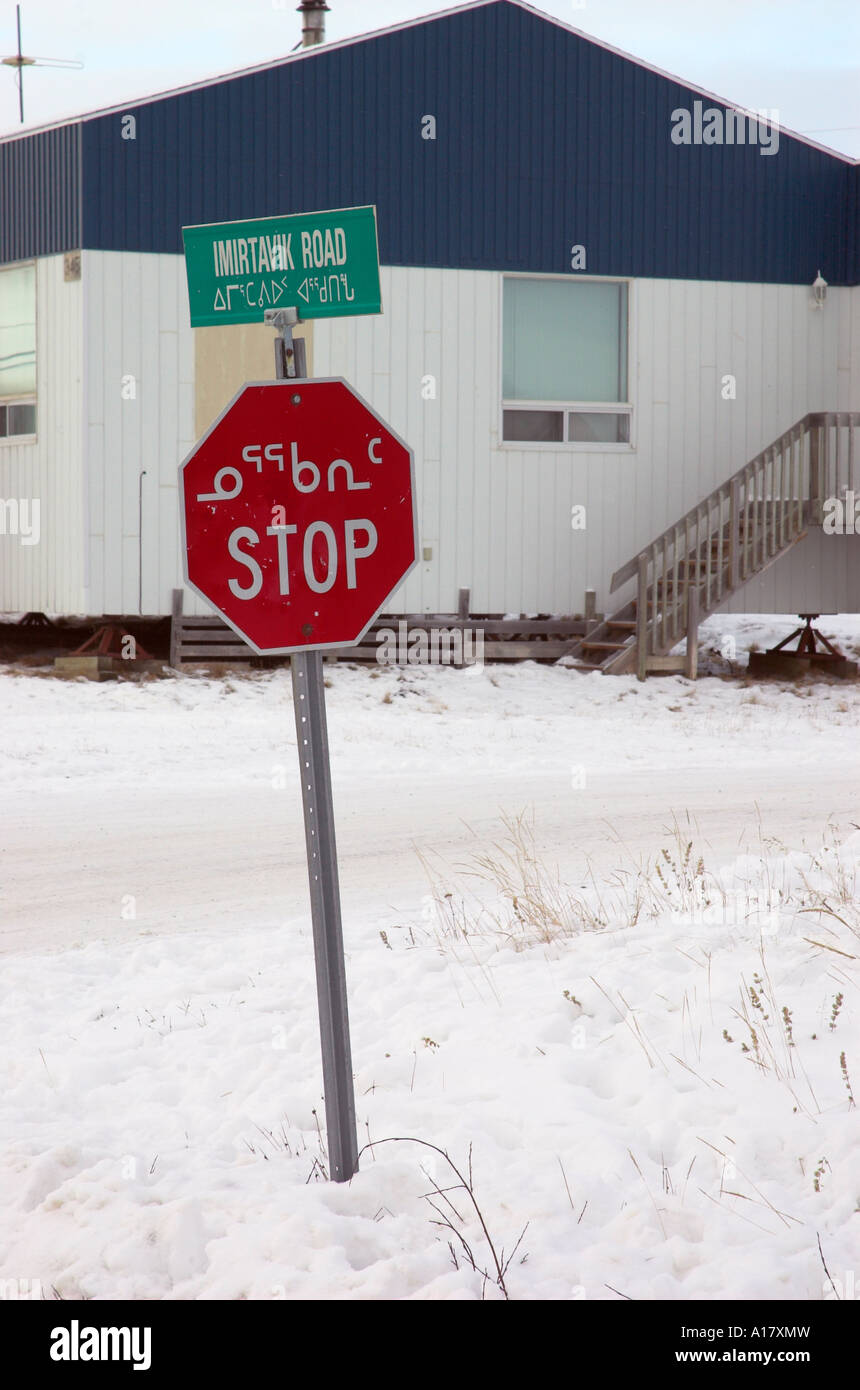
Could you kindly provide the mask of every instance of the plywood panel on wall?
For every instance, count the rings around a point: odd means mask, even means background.
[[[248,324],[220,327],[194,328],[194,416],[196,438],[201,437],[229,402],[244,382],[274,379],[274,350],[275,330],[265,325]],[[294,336],[304,338],[306,345],[308,373],[313,376],[313,324],[304,322],[294,330]]]

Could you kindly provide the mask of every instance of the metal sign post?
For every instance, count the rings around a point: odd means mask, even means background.
[[[304,341],[292,335],[298,320],[381,312],[375,207],[368,206],[183,228],[192,326],[265,322],[275,329],[275,381],[245,382],[181,464],[179,499],[185,581],[257,654],[290,654],[307,855],[318,997],[330,1179],[344,1183],[358,1170],[358,1153],[339,886],[324,691],[322,650],[354,647],[419,560],[413,451],[345,379],[336,377],[308,380]]]
[[[330,1177],[337,1182],[348,1181],[358,1169],[358,1151],[336,845],[321,651],[316,650],[291,654],[291,673],[305,828],[317,986]],[[293,338],[292,328],[299,318],[295,308],[268,312],[265,319],[279,330],[275,343],[275,374],[278,379],[307,376],[304,340]]]

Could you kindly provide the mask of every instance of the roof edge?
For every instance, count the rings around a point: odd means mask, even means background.
[[[271,60],[243,68],[220,73],[175,87],[165,89],[104,107],[94,109],[38,125],[23,128],[10,134],[0,134],[0,144],[59,127],[102,118],[109,115],[131,112],[136,108],[190,92],[282,67],[291,63],[311,60],[330,52],[476,9],[502,3],[516,3],[516,0],[467,0],[465,3],[343,39],[299,49]],[[541,15],[545,20],[551,17]]]
[[[757,117],[759,113],[699,86],[672,73],[667,72],[646,60],[629,53],[554,16],[547,14],[525,0],[504,0],[512,5],[583,39],[664,79],[675,83],[696,94],[748,116]],[[860,159],[835,150],[785,126],[778,125],[780,133],[853,166],[860,163]]]
[[[543,21],[702,97],[750,117],[757,117],[759,113],[688,81],[539,9],[525,0],[467,0],[465,3],[347,38],[302,49],[263,63],[219,74],[177,87],[169,88],[124,102],[70,116],[0,136],[0,145],[50,130],[103,118],[108,115],[124,113],[173,97],[278,68],[294,62],[308,61],[330,52],[492,5],[507,4]],[[832,148],[780,124],[779,133],[852,167],[860,165],[859,159]]]

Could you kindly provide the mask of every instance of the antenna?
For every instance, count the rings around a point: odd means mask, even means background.
[[[24,56],[22,52],[21,31],[21,6],[17,3],[16,8],[17,32],[17,54],[0,59],[0,63],[17,69],[17,81],[19,97],[19,111],[20,123],[24,123],[23,86],[23,67],[36,65],[71,69],[83,67],[83,63],[75,60],[70,60]]]

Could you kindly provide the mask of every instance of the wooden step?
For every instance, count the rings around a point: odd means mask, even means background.
[[[582,641],[581,646],[582,650],[610,652],[614,652],[622,650],[627,644],[621,643],[602,641]]]
[[[636,623],[634,619],[629,620],[607,619],[605,623],[606,627],[619,629],[632,632],[636,630]]]

